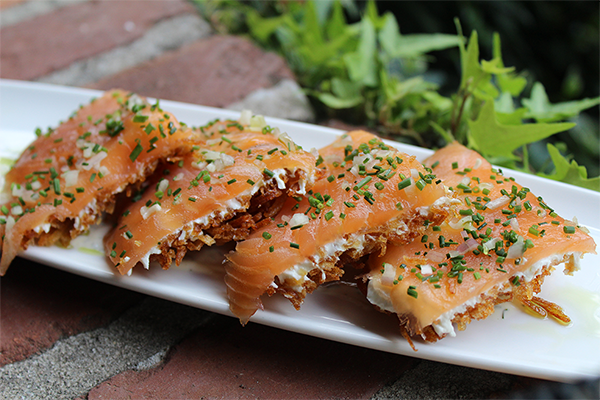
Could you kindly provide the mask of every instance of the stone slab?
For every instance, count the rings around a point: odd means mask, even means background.
[[[59,339],[99,327],[106,324],[143,298],[140,294],[64,272],[23,259],[17,258],[7,273],[0,281],[0,366],[21,360],[50,347]]]
[[[162,19],[188,12],[195,12],[191,3],[181,0],[137,2],[138,1],[93,1],[76,4],[5,27],[0,30],[0,73],[2,78],[26,80],[32,80],[68,66],[72,63],[129,43],[139,38],[156,23]]]
[[[138,398],[274,398],[279,399],[350,398],[354,399],[369,398],[384,384],[395,380],[416,363],[415,359],[301,335],[251,323],[245,327],[241,327],[238,321],[232,318],[219,316],[187,338],[169,353],[164,364],[151,370],[123,372],[90,391],[87,400],[127,398],[132,395]]]
[[[252,92],[258,89],[271,87],[284,79],[294,79],[292,73],[282,58],[273,53],[265,52],[246,39],[240,37],[221,35],[216,35],[206,40],[200,40],[148,62],[99,81],[89,86],[93,88],[107,90],[113,88],[122,88],[146,96],[216,107],[223,107],[243,99]]]

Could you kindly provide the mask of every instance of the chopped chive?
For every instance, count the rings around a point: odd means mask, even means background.
[[[564,233],[569,234],[574,234],[575,232],[575,227],[573,226],[564,226],[563,229]]]
[[[411,185],[411,179],[409,178],[407,178],[398,183],[398,189],[400,190],[404,189],[409,186]]]
[[[132,162],[134,162],[141,153],[143,151],[143,147],[139,144],[141,143],[137,143],[136,147],[134,148],[129,157]]]
[[[291,242],[290,243],[290,247],[297,249],[299,249],[300,245],[299,247],[299,244]]]
[[[274,172],[266,168],[264,168],[263,173],[269,176],[269,177],[273,177],[275,175]]]
[[[272,237],[272,235],[271,234],[267,232],[263,232],[262,235],[263,238],[267,240],[271,239]]]
[[[416,300],[418,297],[418,292],[416,291],[416,287],[411,285],[407,290],[407,294],[410,296],[414,297]]]

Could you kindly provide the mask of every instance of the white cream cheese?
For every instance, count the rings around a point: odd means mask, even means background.
[[[460,305],[440,315],[439,318],[431,325],[439,336],[446,334],[453,337],[456,335],[452,321],[455,316],[466,312],[469,307],[472,307],[483,301],[487,294],[496,292],[507,293],[513,291],[513,286],[505,281],[494,286],[482,294],[478,294]],[[367,297],[368,301],[385,311],[396,312],[390,297],[390,289],[380,284],[380,277],[378,274],[369,281],[367,289]],[[527,283],[534,279],[542,270],[545,266],[552,265],[560,261],[567,255],[571,255],[571,261],[578,267],[582,255],[579,251],[574,253],[556,254],[540,260],[528,267],[525,271],[518,272],[513,275],[520,277]]]
[[[303,285],[309,280],[308,273],[316,268],[320,269],[319,264],[321,260],[334,259],[340,256],[342,253],[351,248],[361,251],[364,245],[366,234],[354,234],[346,239],[340,239],[326,244],[320,248],[317,254],[289,268],[277,276],[280,283],[284,283],[291,289],[299,293],[303,292]],[[324,279],[325,272],[321,269]],[[274,283],[271,286],[276,287]]]

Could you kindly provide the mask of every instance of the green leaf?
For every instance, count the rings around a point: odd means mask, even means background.
[[[574,123],[536,123],[520,125],[506,125],[498,122],[492,101],[487,101],[483,106],[478,117],[475,121],[468,120],[469,130],[467,134],[469,145],[476,150],[484,154],[492,156],[502,156],[514,158],[513,151],[519,147],[548,137],[556,133],[564,131],[573,127]]]
[[[332,8],[332,14],[325,27],[325,31],[329,40],[333,39],[341,35],[346,31],[347,27],[346,19],[345,18],[342,5],[339,1],[335,1]]]
[[[384,52],[391,56],[395,55],[398,48],[398,43],[401,37],[398,24],[396,18],[391,14],[386,14],[384,19],[384,23],[378,33],[378,39],[381,46]]]
[[[581,187],[597,191],[600,191],[600,177],[590,178],[587,177],[587,169],[583,166],[579,166],[575,160],[571,160],[570,164],[568,159],[564,157],[556,147],[549,143],[548,142],[547,148],[555,167],[554,173],[549,175],[541,173],[538,175],[551,179],[575,185]]]
[[[399,39],[396,44],[397,48],[394,54],[395,56],[404,57],[424,55],[426,53],[433,51],[442,50],[458,46],[463,41],[459,36],[446,34],[411,34],[409,35],[399,35]]]
[[[527,117],[536,119],[537,121],[550,122],[564,120],[577,115],[582,111],[589,108],[600,104],[600,97],[590,99],[588,98],[576,101],[571,101],[553,104],[550,103],[544,87],[541,83],[536,82],[532,88],[531,97],[522,101],[529,111]]]
[[[499,74],[497,77],[498,86],[501,91],[510,93],[511,95],[515,97],[519,96],[526,86],[527,82],[526,78],[511,71],[506,72],[508,73]],[[500,36],[497,32],[494,33],[493,46],[493,54],[494,60],[497,60],[497,67],[503,67],[504,65],[501,53],[501,45]]]
[[[363,21],[367,19],[371,22],[376,30],[380,30],[385,23],[385,16],[380,17],[377,8],[375,0],[369,0],[366,5],[365,10],[365,14],[363,18]]]
[[[370,20],[365,18],[361,22],[361,34],[358,49],[354,52],[345,54],[344,59],[350,79],[355,82],[360,83],[364,85],[373,87],[377,85],[377,74],[376,51],[376,36],[374,27]]]
[[[269,38],[282,24],[285,19],[284,16],[275,17],[271,18],[263,18],[256,10],[249,8],[247,11],[246,15],[251,35],[258,40],[262,42],[266,42]]]
[[[430,126],[443,138],[446,143],[447,144],[448,144],[452,143],[455,139],[450,131],[443,128],[440,125],[433,121],[429,121]]]
[[[520,108],[511,112],[507,113],[496,112],[496,117],[499,124],[504,125],[522,125],[524,116],[527,110],[524,108]]]
[[[307,45],[316,46],[323,44],[324,39],[321,33],[321,29],[316,4],[312,1],[308,1],[305,6],[304,11],[304,23],[302,29],[302,36],[304,41]]]
[[[478,36],[476,31],[473,31],[470,38],[466,50],[462,44],[461,47],[461,55],[462,75],[460,87],[461,89],[465,89],[474,85],[478,85],[480,81],[485,79],[487,75],[489,80],[489,74],[486,74],[481,68],[479,61],[479,57]]]
[[[354,107],[360,104],[364,101],[362,97],[354,98],[343,98],[337,97],[332,94],[328,93],[316,93],[311,93],[314,95],[322,102],[329,107],[336,109],[345,109]]]

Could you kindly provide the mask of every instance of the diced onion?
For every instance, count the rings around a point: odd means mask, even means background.
[[[182,172],[173,177],[173,181],[178,181],[182,179],[184,175]]]
[[[384,271],[381,278],[381,284],[387,286],[392,286],[394,280],[396,276],[396,268],[392,265],[388,263],[384,263],[383,266]]]
[[[482,159],[478,158],[478,160],[477,158],[473,167],[473,169],[478,169],[482,164]]]
[[[150,216],[156,212],[160,211],[162,209],[160,205],[158,203],[156,204],[155,204],[150,207],[143,206],[140,210],[140,212],[144,220],[145,220]]]
[[[472,217],[470,216],[466,216],[461,219],[457,221],[453,220],[447,222],[453,229],[461,229],[468,228],[472,227]]]
[[[450,257],[450,258],[454,258],[454,257],[462,255],[459,251],[455,250],[450,250],[448,253]]]
[[[303,213],[295,213],[291,219],[290,218],[289,223],[290,227],[302,226],[303,225],[308,224],[310,220],[308,216]]]
[[[488,250],[494,249],[496,241],[497,242],[501,240],[498,238],[492,238],[492,239],[484,243],[483,244],[484,248],[485,248]]]
[[[509,259],[515,259],[519,258],[523,256],[525,250],[525,246],[523,237],[519,236],[517,240],[514,244],[512,244],[508,250],[506,258]]]
[[[500,197],[489,202],[485,204],[486,207],[492,210],[496,209],[505,205],[509,203],[510,199],[508,196],[504,195]]]
[[[423,276],[427,276],[433,274],[433,271],[431,265],[427,264],[423,264],[425,265],[421,265],[421,272]]]
[[[6,219],[6,223],[5,232],[8,233],[8,231],[14,227],[16,221],[15,221],[14,217],[10,216],[9,215]]]
[[[93,153],[93,148],[91,144],[88,145],[88,146],[84,148],[83,152],[83,156],[84,158],[88,158],[92,157]]]
[[[472,180],[468,177],[464,177],[461,181],[462,184],[468,186],[471,181]]]
[[[519,231],[519,226],[518,222],[516,218],[511,218],[510,221],[510,225],[514,232],[515,231]]]
[[[267,124],[263,116],[261,115],[256,115],[251,117],[249,125],[250,125],[249,129],[253,131],[262,131],[262,130]]]
[[[82,165],[81,167],[85,170],[89,170],[93,168],[98,168],[99,165],[103,159],[107,157],[107,153],[103,151],[101,151],[90,158],[86,161],[87,165]]]
[[[213,161],[221,158],[221,152],[214,151],[210,150],[207,150],[202,152],[204,156],[204,159],[208,161]]]
[[[77,184],[79,172],[79,170],[71,170],[62,174],[63,179],[64,177],[65,183],[65,187],[71,187]]]
[[[277,135],[279,141],[283,143],[287,148],[291,150],[295,150],[296,148],[296,144],[286,132],[284,132]]]
[[[250,124],[252,116],[252,111],[245,109],[243,110],[242,111],[239,119],[239,123],[242,125],[246,125],[245,126]]]
[[[162,179],[159,183],[158,187],[158,191],[163,192],[165,192],[167,189],[169,185],[169,181],[166,179]]]
[[[438,251],[433,250],[427,252],[427,258],[433,262],[438,263],[442,262],[445,258],[445,254],[442,253]]]
[[[197,169],[202,170],[208,165],[208,163],[204,161],[201,161],[197,162],[193,162],[191,166]]]
[[[23,195],[25,189],[20,186],[21,185],[15,184],[13,185],[12,186],[12,196],[14,197],[18,197]]]
[[[457,247],[457,251],[462,254],[475,250],[479,245],[479,244],[475,239],[471,238],[470,238],[464,242]]]
[[[11,213],[18,216],[23,214],[23,208],[19,205],[17,206],[13,206],[11,209]]]
[[[488,182],[483,182],[478,185],[480,190],[485,190],[483,189],[492,190],[494,187],[494,185]]]
[[[110,174],[110,170],[105,166],[101,166],[98,170],[99,172],[102,176],[106,176]]]

